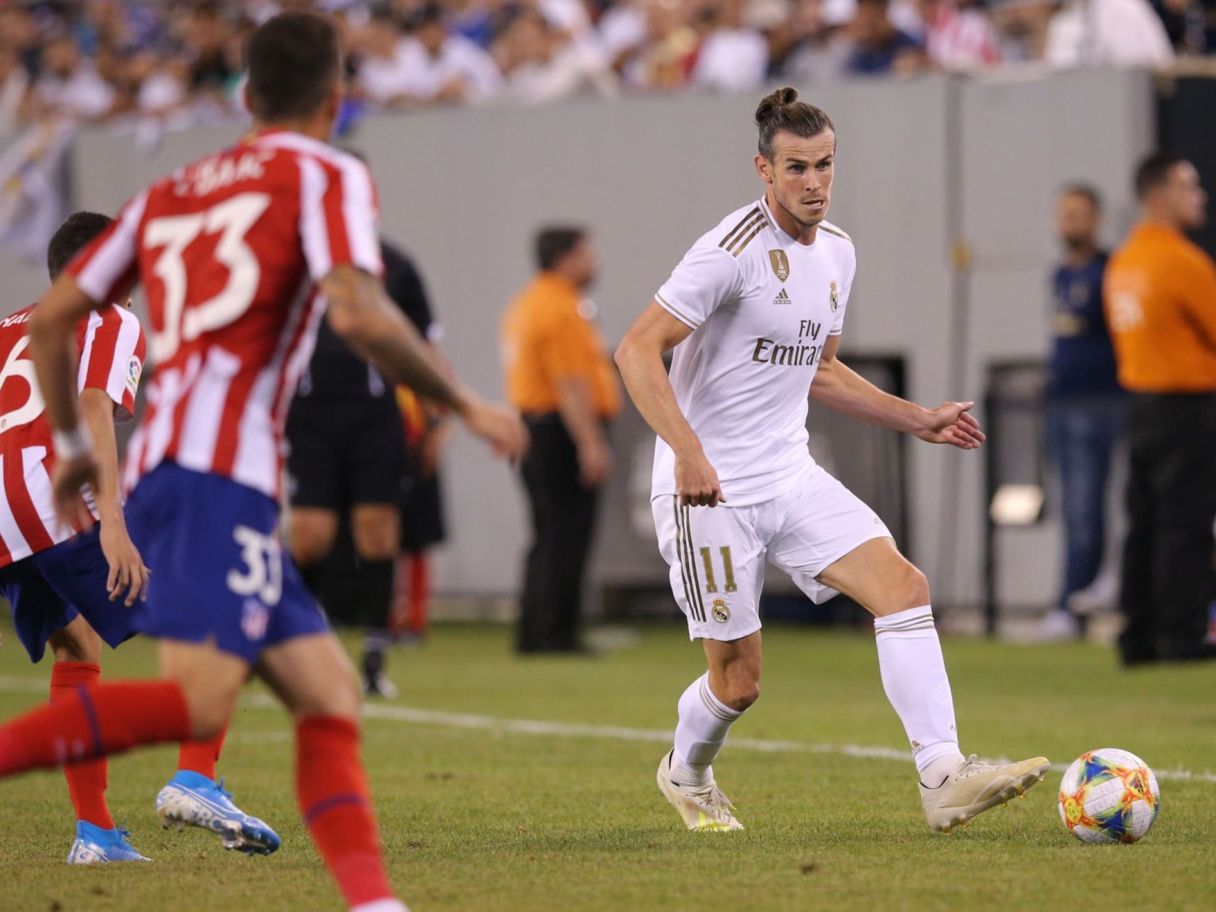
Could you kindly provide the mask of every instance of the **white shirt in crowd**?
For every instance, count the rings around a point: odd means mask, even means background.
[[[385,104],[401,97],[413,98],[425,101],[435,99],[447,85],[458,79],[465,84],[468,101],[481,101],[495,94],[503,87],[502,76],[492,57],[477,44],[459,35],[447,37],[437,56],[432,57],[417,40],[407,37],[399,41],[390,59],[370,57],[360,65],[359,80],[368,98],[374,103]]]
[[[1055,15],[1049,24],[1046,40],[1045,57],[1050,64],[1063,67],[1091,65],[1166,66],[1174,60],[1174,54],[1163,24],[1146,0],[1069,0],[1066,6]]]
[[[769,44],[759,32],[743,28],[723,28],[714,31],[707,37],[700,48],[692,75],[693,82],[700,86],[720,91],[741,91],[754,89],[764,83],[769,59]]]
[[[746,506],[781,496],[813,462],[808,450],[808,394],[827,338],[841,333],[856,266],[853,243],[841,230],[824,221],[811,245],[802,245],[778,226],[763,199],[734,211],[696,242],[655,296],[658,304],[695,331],[675,347],[669,376],[678,405],[697,436],[731,506]],[[656,443],[651,497],[675,494],[675,454],[661,438]]]
[[[36,85],[36,90],[42,101],[52,108],[71,117],[89,121],[107,115],[114,104],[115,92],[108,82],[101,77],[91,64],[81,63],[69,77],[65,79],[49,75],[41,76]]]
[[[506,95],[513,101],[524,104],[541,104],[581,95],[614,96],[617,92],[617,81],[600,54],[592,50],[585,44],[571,41],[555,51],[547,63],[532,62],[521,65],[511,72],[508,78]]]

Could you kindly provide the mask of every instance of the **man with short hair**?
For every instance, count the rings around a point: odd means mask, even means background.
[[[712,765],[731,727],[758,698],[761,663],[759,606],[766,556],[817,603],[841,591],[873,613],[882,683],[911,743],[927,823],[944,833],[1040,781],[1049,764],[1044,757],[995,766],[960,753],[951,694],[924,575],[901,554],[878,516],[810,458],[806,423],[809,399],[847,415],[969,451],[985,440],[967,402],[947,402],[931,410],[882,392],[841,363],[837,354],[857,265],[852,240],[827,219],[836,153],[836,135],[830,119],[787,87],[764,98],[756,112],[760,148],[753,164],[766,189],[762,198],[731,213],[695,243],[618,347],[616,358],[633,401],[657,435],[652,491],[652,511],[675,598],[688,619],[691,638],[701,640],[709,669],[680,696],[674,748],[660,760],[657,785],[691,831],[742,829],[730,802],[716,784]],[[662,355],[674,348],[669,375]]]
[[[1148,157],[1137,169],[1134,185],[1142,216],[1121,247],[1112,256],[1104,278],[1107,318],[1117,359],[1119,382],[1131,393],[1128,414],[1130,465],[1127,495],[1129,526],[1123,554],[1120,605],[1126,623],[1119,639],[1120,658],[1128,667],[1155,661],[1181,661],[1216,658],[1216,645],[1205,642],[1208,607],[1216,596],[1216,574],[1213,570],[1213,523],[1216,518],[1216,263],[1183,233],[1204,225],[1207,197],[1192,163],[1164,152]]]
[[[278,503],[285,412],[321,318],[393,382],[404,382],[450,408],[500,453],[517,457],[527,439],[516,417],[446,377],[383,291],[377,234],[375,187],[364,164],[326,144],[344,95],[338,33],[324,15],[289,11],[266,21],[249,39],[247,100],[255,130],[232,147],[188,165],[134,197],[111,228],[86,249],[43,297],[30,323],[31,351],[55,436],[54,496],[60,516],[76,516],[80,487],[98,479],[92,445],[78,424],[70,340],[76,322],[142,279],[151,317],[150,350],[156,369],[144,418],[128,452],[128,520],[134,540],[155,570],[145,603],[137,606],[138,629],[159,639],[161,679],[102,683],[0,726],[0,776],[155,743],[213,737],[229,722],[243,683],[256,671],[292,712],[295,721],[297,795],[304,820],[348,907],[359,912],[404,911],[389,885],[359,749],[360,691],[349,660],[279,544]]]
[[[522,653],[578,651],[584,573],[594,529],[598,494],[611,469],[612,459],[605,432],[606,423],[620,410],[618,382],[595,322],[596,307],[585,295],[600,269],[597,256],[584,228],[556,226],[543,229],[536,236],[537,277],[510,305],[503,324],[503,344],[509,401],[524,415],[533,444],[521,467],[530,508],[533,537],[526,559],[516,647]]]
[[[1102,285],[1108,254],[1097,246],[1102,204],[1096,191],[1086,184],[1072,184],[1059,191],[1056,206],[1057,231],[1065,256],[1052,275],[1051,350],[1045,389],[1047,449],[1058,471],[1065,544],[1064,576],[1056,609],[1045,617],[1038,632],[1043,639],[1070,638],[1082,634],[1080,602],[1114,602],[1113,580],[1107,573],[1099,577],[1106,542],[1106,495],[1112,452],[1123,431],[1126,402],[1117,380],[1115,358],[1104,315]]]
[[[99,681],[102,640],[114,648],[136,633],[132,605],[145,594],[149,573],[127,531],[119,488],[118,454],[114,423],[132,420],[146,343],[136,316],[117,303],[93,313],[76,328],[80,412],[97,446],[98,482],[88,494],[89,514],[97,524],[80,532],[57,521],[48,479],[54,464],[51,430],[30,361],[23,356],[29,341],[25,330],[33,311],[32,306],[0,320],[0,361],[6,365],[0,377],[0,452],[5,464],[22,468],[4,474],[1,484],[8,522],[0,521],[0,591],[9,603],[20,640],[35,663],[49,644],[54,657],[50,685],[52,703]],[[181,744],[177,772],[156,798],[158,811],[204,809],[209,830],[219,834],[227,846],[249,853],[269,854],[279,848],[279,837],[264,822],[241,812],[215,780],[215,767],[224,738],[223,732],[214,738]],[[63,767],[78,824],[68,863],[87,864],[147,860],[128,843],[126,831],[115,826],[106,801],[109,768],[105,757]],[[47,262],[51,280],[57,279],[75,255],[114,223],[107,215],[78,211],[67,218],[48,243]]]

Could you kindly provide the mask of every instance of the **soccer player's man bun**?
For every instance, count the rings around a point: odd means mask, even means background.
[[[786,86],[775,91],[762,99],[755,113],[755,119],[758,126],[763,128],[767,122],[781,107],[792,104],[797,101],[798,95],[797,90],[792,87]]]
[[[755,119],[759,132],[759,152],[769,160],[773,160],[773,137],[780,132],[788,132],[801,138],[811,138],[827,130],[835,130],[827,114],[817,107],[798,100],[797,89],[787,86],[775,91],[762,99],[756,110]]]

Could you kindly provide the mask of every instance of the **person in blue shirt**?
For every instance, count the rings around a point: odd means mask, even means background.
[[[1065,540],[1065,572],[1057,609],[1044,620],[1041,632],[1045,638],[1065,638],[1083,633],[1076,611],[1079,606],[1075,594],[1095,588],[1105,549],[1106,519],[1105,501],[1112,451],[1123,432],[1125,401],[1116,377],[1116,361],[1104,314],[1102,287],[1108,254],[1099,248],[1097,240],[1101,216],[1101,200],[1094,188],[1075,183],[1062,189],[1057,198],[1057,232],[1065,254],[1051,277],[1051,316],[1052,342],[1045,393],[1048,453],[1059,473]]]
[[[847,33],[852,42],[852,48],[845,62],[845,72],[850,75],[862,76],[895,75],[910,75],[925,69],[927,62],[923,45],[914,37],[898,28],[889,17],[889,0],[857,0],[855,19],[847,26]]]

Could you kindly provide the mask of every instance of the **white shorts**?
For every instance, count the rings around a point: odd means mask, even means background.
[[[659,495],[651,501],[661,554],[668,564],[672,592],[689,622],[690,639],[736,640],[761,629],[758,609],[766,559],[783,572],[817,605],[838,593],[815,579],[824,569],[871,539],[893,536],[874,512],[828,472],[817,465],[791,489],[775,499],[750,506],[680,507],[676,495]]]

